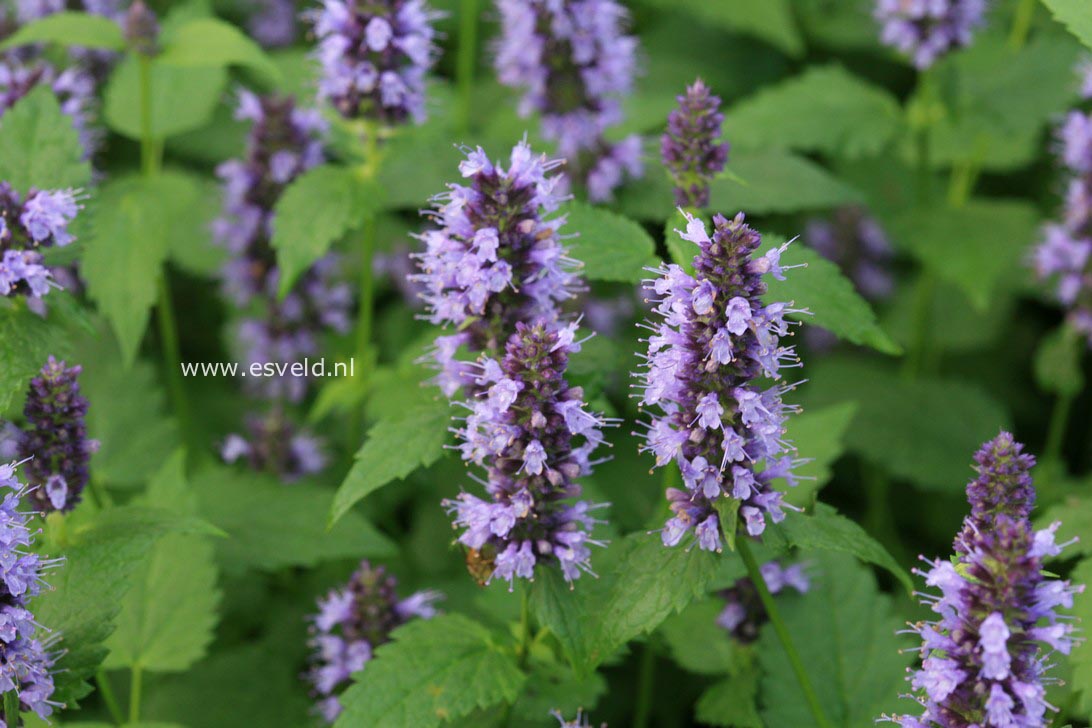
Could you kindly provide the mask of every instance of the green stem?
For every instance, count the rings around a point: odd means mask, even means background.
[[[18,728],[20,724],[20,701],[16,690],[12,690],[4,693],[3,700],[4,723],[7,728]]]
[[[768,588],[748,543],[748,537],[737,539],[737,547],[769,619],[784,649],[816,723],[821,728],[833,728],[833,724],[827,718],[822,708],[817,694],[811,683],[804,665],[795,647],[790,634],[783,621],[775,601]]]
[[[916,379],[923,371],[931,343],[933,298],[937,282],[935,273],[930,268],[924,268],[916,282],[916,290],[914,303],[912,336],[911,345],[904,364],[904,373],[908,379]]]
[[[520,642],[518,650],[518,664],[521,669],[525,669],[527,665],[529,658],[532,640],[532,632],[530,620],[530,587],[525,583],[521,582],[520,591],[521,597],[520,620]]]
[[[163,355],[167,369],[166,377],[175,413],[178,419],[184,442],[190,433],[189,427],[188,404],[182,379],[179,336],[173,308],[167,271],[163,269],[159,279],[159,298],[157,308],[157,319],[163,350]]]
[[[1035,12],[1038,0],[1021,0],[1015,12],[1009,39],[1010,48],[1015,51],[1021,50],[1026,42]]]
[[[646,728],[650,720],[652,704],[652,697],[654,690],[655,664],[655,654],[650,644],[646,642],[643,647],[639,668],[639,678],[633,724],[634,728]]]
[[[155,139],[152,127],[152,104],[151,99],[152,87],[151,58],[144,55],[139,55],[140,83],[141,152],[142,171],[147,176],[153,175],[159,172],[161,147]]]
[[[478,14],[479,0],[460,0],[460,20],[456,66],[456,77],[459,94],[459,110],[458,129],[463,136],[469,132],[472,107],[473,84],[477,57]]]
[[[1048,464],[1053,464],[1060,460],[1065,434],[1074,397],[1067,394],[1059,394],[1056,400],[1049,425],[1048,433],[1044,450],[1043,463]]]
[[[138,723],[140,719],[140,715],[142,684],[142,668],[138,665],[134,665],[131,669],[131,677],[129,701],[129,723]]]
[[[126,722],[120,706],[117,700],[116,695],[107,675],[103,670],[99,670],[96,674],[95,680],[100,694],[115,724],[121,726]]]

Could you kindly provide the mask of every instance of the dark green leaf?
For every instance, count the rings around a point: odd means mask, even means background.
[[[655,265],[659,262],[655,255],[655,243],[645,230],[633,221],[603,209],[594,207],[575,200],[562,208],[561,213],[569,216],[563,232],[574,233],[578,236],[568,241],[570,256],[584,263],[583,273],[587,279],[636,283],[647,277],[646,267]]]
[[[808,408],[798,415],[788,419],[786,425],[788,429],[787,438],[797,450],[798,456],[806,461],[793,470],[801,481],[794,487],[783,486],[788,503],[808,508],[814,500],[816,494],[831,478],[832,466],[845,451],[845,437],[856,414],[858,405],[853,401],[817,408]]]
[[[755,36],[769,43],[789,55],[798,56],[804,52],[803,42],[795,25],[789,0],[765,0],[761,3],[748,0],[719,0],[715,2],[704,2],[700,0],[680,0],[674,3],[667,0],[645,0],[645,4],[662,7],[673,12],[683,10],[691,13],[704,22],[717,25],[726,29]]]
[[[757,706],[759,675],[756,669],[750,669],[724,679],[706,689],[699,699],[696,708],[696,717],[700,723],[717,726],[727,726],[733,728],[764,728]]]
[[[744,655],[745,649],[729,635],[728,631],[719,625],[716,620],[726,605],[724,599],[714,596],[695,601],[678,614],[667,617],[656,634],[663,637],[675,662],[686,670],[699,674],[723,676],[738,669],[745,660]]]
[[[90,164],[83,158],[84,150],[71,118],[62,112],[57,100],[47,84],[39,84],[5,112],[0,120],[0,178],[9,183],[18,191],[25,194],[30,188],[46,189],[79,188],[90,181]]]
[[[55,43],[69,47],[90,48],[119,51],[124,49],[125,42],[120,24],[104,17],[88,13],[65,11],[46,16],[19,28],[0,45],[0,51],[37,43]]]
[[[71,351],[71,332],[65,324],[62,309],[76,305],[71,300],[67,300],[68,306],[57,306],[62,299],[69,299],[69,293],[54,290],[47,299],[52,306],[50,315],[44,318],[29,310],[24,301],[17,299],[0,299],[0,414],[4,413],[24,393],[29,382],[46,362],[48,356],[67,357]]]
[[[1034,363],[1034,372],[1038,386],[1044,391],[1066,396],[1074,396],[1080,393],[1084,386],[1084,378],[1081,366],[1081,361],[1087,347],[1084,338],[1067,325],[1056,329],[1045,337],[1036,352]]]

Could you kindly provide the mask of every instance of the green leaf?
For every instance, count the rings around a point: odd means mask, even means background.
[[[90,48],[119,51],[125,49],[125,41],[120,24],[105,17],[88,13],[65,11],[47,16],[19,28],[0,45],[0,49],[5,51],[16,47],[39,43],[56,43],[67,47]]]
[[[1034,362],[1034,372],[1038,386],[1044,391],[1066,396],[1074,396],[1080,393],[1084,386],[1084,378],[1081,366],[1081,361],[1086,348],[1084,339],[1068,326],[1062,326],[1045,336],[1036,352]]]
[[[879,593],[873,576],[847,556],[820,554],[809,560],[818,567],[809,592],[802,598],[779,600],[782,616],[825,712],[832,724],[846,728],[874,727],[876,717],[899,707],[901,694],[906,691],[905,670],[913,657],[906,640],[895,636],[904,623],[892,613],[890,598]],[[766,626],[755,649],[764,675],[760,687],[763,719],[766,725],[808,728],[816,725],[783,649],[771,626]]]
[[[537,725],[554,709],[568,716],[575,715],[578,710],[590,710],[607,690],[606,680],[596,672],[585,678],[578,677],[567,665],[553,661],[533,660],[524,689],[512,708],[512,716]]]
[[[820,166],[802,157],[779,151],[733,154],[729,162],[729,169],[735,178],[724,176],[715,180],[711,186],[711,209],[722,211],[726,214],[743,211],[749,214],[770,214],[822,209],[863,201],[860,193],[832,175]]]
[[[899,129],[901,112],[897,101],[890,93],[859,78],[837,65],[811,67],[802,74],[765,88],[735,105],[725,115],[724,128],[729,130],[733,150],[793,149],[839,156],[854,157],[874,155],[882,151],[891,141]]]
[[[397,479],[403,479],[418,468],[430,465],[442,456],[452,415],[450,406],[445,402],[433,402],[380,421],[370,429],[363,445],[357,453],[351,470],[337,491],[329,517],[329,523],[336,523],[359,501],[381,487]]]
[[[15,103],[0,119],[0,177],[24,195],[31,187],[42,189],[78,188],[90,182],[90,165],[83,157],[84,151],[72,119],[62,112],[57,100],[47,84],[38,84],[26,96]]]
[[[1072,670],[1072,689],[1079,694],[1079,709],[1086,715],[1092,712],[1092,644],[1088,640],[1084,640],[1074,647],[1069,659]],[[1086,588],[1083,593],[1074,596],[1073,614],[1085,628],[1092,623],[1092,590]],[[1070,581],[1075,584],[1092,585],[1092,559],[1085,559],[1079,563],[1070,576]]]
[[[809,383],[805,391],[805,401],[814,406],[857,400],[859,408],[847,435],[846,442],[851,450],[897,477],[906,479],[925,489],[961,494],[969,477],[972,455],[983,442],[1009,426],[1009,418],[1004,408],[976,385],[955,380],[925,379],[910,381],[872,363],[833,357],[809,366]]]
[[[716,620],[725,607],[725,601],[715,596],[695,601],[678,614],[668,617],[656,633],[663,638],[675,662],[684,669],[697,674],[722,676],[738,669],[745,660],[744,650]]]
[[[979,199],[971,201],[961,208],[942,207],[909,210],[890,221],[889,230],[898,244],[908,250],[941,279],[957,285],[980,312],[991,306],[1004,277],[1020,269],[1022,260],[1036,236],[1038,216],[1033,206],[1023,201]]]
[[[106,643],[110,651],[104,663],[106,668],[136,668],[158,672],[182,672],[202,658],[212,640],[221,595],[218,589],[214,547],[208,536],[168,534],[152,546],[134,576],[132,586],[122,601],[116,629]],[[183,451],[178,451],[166,463],[149,485],[146,502],[192,516],[197,505],[185,479]]]
[[[280,70],[257,44],[231,24],[211,17],[192,19],[174,30],[161,55],[156,58],[157,62],[166,66],[182,67],[213,68],[234,65],[244,66],[263,76],[272,85],[280,84],[282,77]]]
[[[0,414],[4,414],[17,398],[23,396],[29,382],[38,372],[45,363],[49,355],[66,358],[71,351],[71,333],[62,315],[64,309],[75,305],[67,292],[55,291],[49,294],[50,314],[44,318],[29,310],[23,300],[0,299]],[[58,306],[63,299],[67,305]]]
[[[228,538],[216,541],[224,570],[236,573],[250,568],[271,571],[290,566],[311,566],[328,559],[372,557],[388,557],[394,554],[394,545],[361,516],[350,512],[331,530],[326,530],[326,517],[330,507],[330,490],[301,482],[287,486],[268,476],[217,466],[202,469],[190,482],[200,501],[200,513],[228,534]]]
[[[844,402],[817,408],[808,408],[798,415],[787,419],[787,439],[796,448],[798,455],[806,461],[794,469],[794,474],[802,480],[794,487],[782,486],[788,503],[802,507],[810,507],[817,493],[831,478],[833,465],[845,451],[845,438],[858,409],[857,402]]]
[[[819,550],[846,553],[860,560],[884,568],[900,581],[909,594],[913,591],[913,583],[909,575],[882,546],[855,522],[837,513],[835,509],[823,503],[817,503],[813,515],[809,516],[803,514],[787,518],[782,522],[781,527],[790,544],[804,550]]]
[[[1064,25],[1088,48],[1092,48],[1092,6],[1082,0],[1043,0],[1044,4],[1048,7],[1058,21]]]
[[[392,642],[379,647],[365,672],[357,674],[358,680],[340,696],[344,709],[336,726],[388,726],[392,728],[429,728],[467,715],[476,709],[514,701],[526,679],[511,654],[496,645],[490,631],[462,615],[440,615],[430,620],[416,620],[392,632]]]
[[[757,670],[751,669],[732,676],[715,683],[703,692],[696,706],[696,717],[699,722],[710,725],[737,728],[765,728],[757,707],[759,675]]]
[[[645,4],[660,7],[673,12],[681,10],[691,13],[702,21],[730,30],[754,36],[769,43],[790,56],[801,56],[804,51],[803,41],[794,22],[789,0],[765,0],[759,3],[748,0],[719,0],[715,2],[704,2],[700,0],[645,0]]]
[[[598,280],[637,283],[647,277],[646,267],[659,263],[655,253],[655,243],[645,230],[637,223],[624,217],[579,201],[572,201],[562,208],[561,213],[569,217],[563,231],[577,234],[576,238],[569,240],[570,256],[584,263],[583,275],[590,280]]]
[[[271,245],[276,251],[278,263],[281,267],[280,295],[285,295],[295,283],[298,277],[327,252],[332,244],[345,233],[360,226],[368,216],[374,214],[379,208],[380,188],[372,181],[361,180],[351,169],[332,165],[322,165],[308,171],[293,181],[275,204]]]
[[[212,118],[215,110],[221,99],[228,80],[227,70],[219,67],[186,67],[170,66],[153,59],[151,66],[151,135],[159,140],[204,127]],[[123,60],[112,74],[104,92],[104,119],[112,130],[131,139],[140,140],[142,136],[141,111],[141,80],[140,61],[131,54]]]
[[[89,295],[112,326],[120,343],[125,366],[130,366],[135,359],[151,310],[157,299],[161,269],[169,251],[169,241],[174,234],[171,201],[181,191],[177,178],[161,175],[154,177],[132,177],[116,179],[101,188],[92,208],[92,233],[87,243],[83,259],[83,274],[87,281]]]
[[[776,301],[791,302],[795,308],[806,309],[811,315],[792,314],[794,318],[823,327],[843,339],[859,345],[865,345],[887,354],[899,354],[902,350],[879,325],[869,303],[857,293],[853,285],[842,273],[838,266],[804,245],[796,243],[789,246],[781,258],[783,266],[802,265],[806,267],[786,271],[784,282],[773,279],[767,281],[768,289],[765,299],[766,303]]]

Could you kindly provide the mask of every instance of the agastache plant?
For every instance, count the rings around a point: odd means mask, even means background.
[[[970,44],[975,30],[983,24],[987,5],[986,0],[877,0],[874,14],[881,27],[881,42],[909,56],[918,69],[928,68],[950,51]]]
[[[471,567],[484,584],[497,577],[512,584],[516,578],[533,579],[536,566],[559,566],[565,580],[571,582],[590,569],[591,545],[603,545],[591,537],[590,531],[598,521],[590,513],[600,506],[574,500],[582,494],[577,478],[591,474],[593,451],[604,441],[600,428],[611,423],[586,409],[582,388],[570,386],[565,378],[569,354],[578,348],[573,339],[575,323],[560,329],[549,323],[520,324],[508,342],[503,360],[483,358],[477,364],[479,396],[463,404],[470,411],[463,426],[456,430],[463,459],[486,469],[487,500],[465,492],[444,504],[455,517],[454,527],[463,529],[458,541],[471,550]]]
[[[24,200],[7,182],[0,182],[0,296],[22,296],[30,298],[43,298],[51,288],[57,286],[49,269],[44,265],[41,250],[45,248],[67,246],[76,239],[67,229],[81,207],[76,191],[71,189],[54,191],[31,190]]]
[[[687,208],[703,208],[709,205],[710,181],[725,168],[729,151],[729,143],[720,141],[723,116],[719,111],[721,100],[699,79],[686,89],[686,93],[677,97],[678,107],[669,114],[666,130],[661,139],[661,159],[675,185],[674,191],[676,205]]]
[[[438,54],[432,22],[438,17],[422,0],[324,0],[322,6],[308,14],[318,40],[317,54],[322,70],[318,88],[320,99],[329,103],[346,119],[370,119],[388,126],[409,121],[420,123],[425,117],[425,83],[427,74]]]
[[[280,276],[271,242],[275,205],[294,178],[323,161],[322,136],[327,127],[316,111],[299,109],[289,97],[259,97],[247,91],[241,91],[236,117],[252,123],[244,158],[225,161],[217,170],[223,182],[225,208],[213,225],[215,239],[231,256],[222,269],[222,286],[225,294],[242,313],[235,333],[247,365],[266,362],[293,363],[319,353],[319,337],[325,332],[345,332],[350,328],[351,289],[337,278],[338,258],[330,253],[310,267],[283,298],[278,297]],[[300,401],[307,393],[307,378],[289,374],[246,379],[252,394],[272,401],[272,411],[265,417],[248,421],[249,439],[235,434],[226,441],[223,456],[230,461],[244,457],[258,469],[275,471],[290,479],[318,470],[324,461],[312,438],[296,431],[283,412],[283,403]]]
[[[27,607],[27,601],[48,588],[42,577],[42,573],[59,564],[60,560],[44,559],[31,550],[39,530],[32,530],[29,523],[34,514],[20,509],[23,500],[31,493],[31,488],[19,482],[16,469],[20,463],[0,464],[0,493],[4,494],[0,506],[0,562],[5,566],[0,572],[0,693],[16,692],[20,710],[32,712],[46,720],[60,704],[52,700],[54,681],[51,671],[57,655],[50,651],[50,645],[58,638],[55,634],[39,640],[37,633],[44,630]]]
[[[536,113],[542,117],[542,136],[557,143],[560,155],[566,159],[573,174],[580,176],[592,201],[611,200],[614,191],[627,177],[636,178],[642,174],[641,139],[634,134],[617,143],[607,141],[606,131],[623,120],[621,100],[632,92],[638,41],[623,32],[629,16],[625,8],[612,0],[497,0],[502,27],[495,60],[499,82],[523,91],[518,110],[523,117]]]
[[[1058,555],[1066,544],[1056,544],[1054,536],[1060,522],[1035,532],[1028,517],[1036,497],[1028,472],[1035,462],[1008,433],[1003,433],[983,446],[976,457],[978,477],[966,490],[972,510],[955,542],[956,559],[925,561],[930,569],[916,571],[938,594],[924,594],[923,601],[938,617],[911,626],[922,638],[922,667],[912,672],[910,680],[923,711],[919,716],[894,716],[886,718],[906,728],[965,728],[971,726],[1038,726],[1047,725],[1045,687],[1052,679],[1047,675],[1051,651],[1068,654],[1074,643],[1074,625],[1056,611],[1072,607],[1073,595],[1084,589],[1043,573],[1043,559]]]
[[[1068,113],[1059,129],[1060,159],[1068,180],[1062,221],[1045,226],[1042,241],[1034,252],[1034,266],[1041,279],[1056,279],[1056,297],[1068,310],[1068,320],[1073,328],[1087,338],[1092,347],[1092,114],[1075,110]],[[1092,87],[1092,71],[1084,81]],[[1088,89],[1087,98],[1092,98],[1092,88]]]
[[[558,321],[560,314],[559,304],[571,297],[580,286],[577,262],[569,258],[558,233],[564,218],[545,219],[565,199],[559,191],[560,176],[551,174],[561,163],[533,153],[525,141],[513,148],[507,168],[494,164],[480,148],[469,152],[458,168],[469,183],[448,185],[450,191],[437,197],[434,215],[440,227],[418,236],[426,248],[415,256],[421,273],[413,279],[423,288],[422,297],[428,309],[427,319],[434,324],[456,328],[456,333],[438,337],[430,357],[440,372],[436,381],[449,398],[461,389],[475,390],[475,377],[469,364],[456,358],[460,352],[483,353],[499,360],[518,321]]]
[[[745,644],[753,642],[758,639],[760,627],[768,621],[768,615],[761,601],[755,584],[748,576],[740,579],[731,587],[719,593],[726,603],[717,619],[717,624],[725,629],[738,641]],[[801,594],[807,593],[810,587],[810,581],[801,563],[784,566],[774,560],[761,565],[760,573],[770,593],[776,595],[790,588]]]
[[[654,297],[656,321],[646,324],[652,333],[647,340],[646,371],[639,373],[642,407],[656,407],[642,450],[653,452],[658,468],[673,462],[679,467],[685,489],[667,489],[672,515],[661,532],[664,545],[675,546],[689,533],[695,534],[699,548],[713,552],[721,549],[721,529],[717,505],[728,498],[738,501],[742,525],[750,536],[760,536],[769,521],[783,520],[782,495],[772,484],[779,477],[794,485],[792,450],[784,438],[786,415],[799,409],[782,402],[782,395],[794,386],[782,383],[764,386],[761,379],[780,380],[782,367],[800,365],[793,348],[780,340],[789,333],[789,303],[762,303],[765,274],[784,279],[780,258],[788,243],[756,255],[762,237],[745,223],[742,212],[733,219],[715,215],[712,237],[701,220],[685,213],[688,225],[680,237],[699,246],[692,275],[673,263],[651,270],[659,276],[646,282],[646,290]]]
[[[413,618],[429,619],[437,613],[434,603],[443,597],[436,591],[421,591],[401,600],[396,595],[397,580],[382,567],[363,561],[344,587],[333,591],[318,601],[319,612],[312,618],[312,665],[306,675],[317,701],[316,710],[325,722],[333,723],[343,710],[337,695],[350,683],[350,676],[365,669],[376,648],[389,640],[390,632]]]

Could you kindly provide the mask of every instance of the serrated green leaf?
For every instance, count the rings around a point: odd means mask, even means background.
[[[49,303],[53,305],[49,315],[44,318],[29,310],[24,301],[17,299],[0,299],[0,415],[4,414],[16,399],[23,395],[29,382],[45,363],[49,355],[65,358],[71,353],[71,332],[62,317],[64,307],[55,305],[63,298],[70,295],[61,291],[54,291],[49,296]]]
[[[353,466],[338,490],[329,514],[329,523],[336,523],[359,501],[379,488],[394,480],[404,478],[418,468],[430,465],[442,455],[452,415],[450,407],[446,402],[433,402],[380,421],[369,430],[366,440],[356,455]]]
[[[428,728],[466,715],[477,709],[515,700],[526,679],[511,654],[496,645],[490,631],[462,615],[441,615],[430,620],[415,620],[392,632],[392,642],[380,647],[366,669],[340,698],[344,709],[335,726],[388,726],[392,728]]]
[[[837,513],[835,509],[825,504],[817,503],[813,515],[797,515],[782,522],[781,527],[790,544],[804,550],[818,550],[845,553],[865,562],[880,566],[895,576],[910,594],[913,590],[913,583],[909,575],[882,546],[855,522]]]
[[[704,21],[726,29],[754,36],[769,43],[790,56],[801,56],[804,50],[803,42],[793,19],[793,14],[788,0],[765,0],[761,3],[748,0],[719,0],[711,3],[700,0],[678,0],[674,3],[667,0],[645,0],[645,4],[664,8],[674,12],[681,10],[687,11]]]
[[[64,11],[44,17],[20,27],[0,45],[0,50],[7,50],[22,46],[39,43],[56,43],[67,47],[90,48],[119,51],[124,49],[125,42],[121,27],[118,23],[103,16],[80,12]]]
[[[18,191],[25,194],[30,188],[45,189],[79,188],[90,182],[90,165],[84,158],[84,150],[71,117],[63,113],[57,100],[47,84],[39,84],[0,117],[0,178],[12,185]]]
[[[157,298],[162,266],[167,257],[172,231],[171,199],[180,192],[178,179],[168,176],[119,178],[101,187],[92,209],[93,230],[85,247],[82,272],[87,282],[89,295],[110,323],[120,343],[125,366],[130,366],[135,359],[152,308]]]
[[[1063,326],[1056,329],[1045,337],[1036,351],[1034,362],[1034,372],[1038,386],[1044,391],[1062,395],[1073,396],[1081,392],[1084,386],[1084,378],[1081,366],[1081,360],[1086,349],[1084,338],[1068,326]]]
[[[561,213],[568,216],[565,230],[578,235],[567,242],[570,249],[570,256],[584,263],[583,274],[587,279],[636,283],[647,277],[645,267],[657,265],[658,260],[655,255],[655,243],[645,230],[637,223],[614,213],[577,201],[573,201],[561,208]]]
[[[820,554],[814,557],[811,590],[801,598],[779,600],[782,617],[828,718],[834,725],[850,728],[874,727],[876,717],[900,705],[900,695],[906,691],[905,669],[913,657],[906,640],[895,636],[903,622],[892,613],[890,599],[879,593],[873,576],[846,555]],[[755,649],[764,675],[759,685],[765,725],[809,728],[816,725],[783,649],[771,626],[766,626]]]
[[[260,74],[272,85],[278,85],[282,79],[280,70],[257,44],[229,23],[210,17],[192,19],[175,29],[161,55],[156,58],[157,62],[164,65],[184,68],[203,67],[244,66]]]
[[[890,93],[859,78],[837,65],[811,67],[798,76],[764,88],[730,108],[725,115],[724,128],[729,130],[733,149],[762,150],[777,148],[816,152],[837,156],[856,157],[878,154],[889,144],[899,129],[901,113],[898,103]]]
[[[925,489],[961,494],[970,475],[971,456],[983,442],[1009,426],[1009,418],[1004,408],[976,385],[960,381],[933,379],[910,381],[872,363],[833,357],[809,366],[809,383],[805,391],[805,401],[813,405],[831,404],[854,400],[860,405],[847,434],[846,442],[850,449],[874,464]]]
[[[1033,206],[1023,201],[989,199],[971,200],[961,208],[942,207],[909,210],[890,221],[889,229],[897,244],[910,252],[939,277],[958,286],[978,310],[983,311],[990,306],[1004,277],[1019,269],[1023,258],[1035,239],[1038,222],[1038,216]]]
[[[1068,659],[1072,670],[1072,689],[1079,694],[1079,709],[1086,714],[1092,713],[1092,645],[1088,640],[1084,640],[1074,647]],[[1092,590],[1086,587],[1082,593],[1075,595],[1072,613],[1086,629],[1092,622]],[[1079,563],[1070,576],[1071,583],[1085,585],[1092,584],[1092,559],[1085,559]]]
[[[326,522],[331,496],[329,490],[304,483],[287,486],[268,476],[217,466],[202,470],[190,480],[200,502],[200,514],[228,534],[228,538],[217,540],[216,545],[225,571],[236,573],[247,569],[274,570],[288,566],[311,566],[326,559],[373,557],[386,557],[394,554],[394,545],[362,517],[354,513],[346,514],[334,528],[327,530]]]
[[[838,266],[797,241],[789,247],[781,256],[782,266],[805,265],[786,272],[784,281],[773,279],[767,281],[768,288],[765,302],[792,302],[794,308],[806,309],[811,315],[792,314],[794,318],[823,327],[841,338],[856,344],[868,346],[887,354],[899,354],[902,350],[879,325],[869,303],[858,294],[853,285],[842,273]]]
[[[305,172],[287,187],[275,205],[271,245],[275,249],[281,270],[279,295],[286,295],[299,276],[328,251],[330,247],[339,237],[363,224],[365,219],[379,209],[380,188],[373,181],[363,180],[351,169],[332,165],[322,165]]]
[[[218,620],[217,611],[221,595],[217,585],[217,570],[213,543],[208,536],[169,534],[153,545],[133,577],[133,584],[123,599],[115,631],[105,643],[110,651],[103,665],[108,668],[132,668],[158,672],[182,672],[202,658],[213,638],[213,631]],[[185,456],[179,450],[164,465],[149,485],[146,500],[148,504],[192,515],[196,512],[196,499],[190,491],[184,475]]]
[[[863,201],[860,193],[818,165],[802,157],[779,151],[733,154],[729,161],[729,167],[736,179],[726,176],[719,177],[711,185],[711,208],[730,215],[739,210],[751,214],[770,214],[822,209]],[[737,179],[746,181],[742,185]]]
[[[1082,0],[1043,0],[1044,4],[1050,9],[1056,19],[1064,25],[1088,48],[1092,48],[1092,6]]]
[[[699,722],[710,725],[737,728],[764,728],[757,706],[759,675],[756,669],[750,669],[717,682],[703,692],[696,706],[696,717]]]
[[[845,437],[858,409],[857,402],[845,402],[824,407],[805,409],[802,413],[787,420],[787,439],[796,448],[798,456],[806,461],[794,469],[794,473],[801,481],[794,487],[783,486],[779,488],[785,492],[786,501],[796,506],[809,507],[814,500],[816,494],[831,478],[832,466],[845,451]]]
[[[203,127],[212,119],[215,110],[223,95],[228,79],[227,71],[219,67],[187,67],[169,66],[153,60],[151,64],[151,131],[153,138],[160,140]],[[109,127],[116,132],[131,139],[140,140],[142,135],[141,114],[141,80],[140,61],[131,54],[123,60],[112,74],[104,92],[104,118]]]

